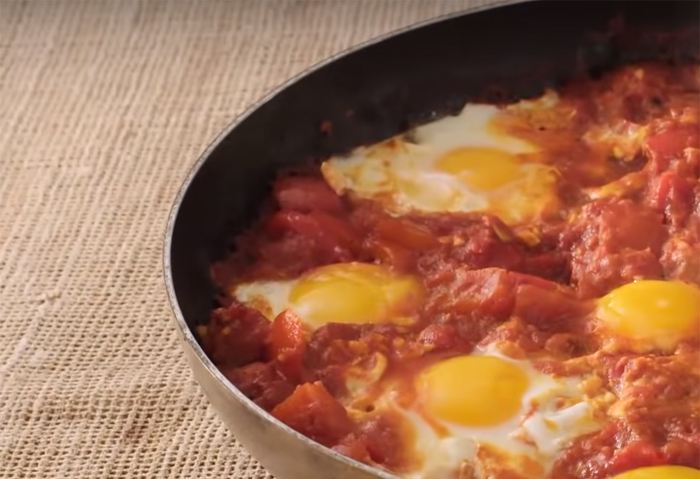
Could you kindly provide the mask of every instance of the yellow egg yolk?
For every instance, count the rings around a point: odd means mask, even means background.
[[[640,352],[652,350],[672,351],[680,341],[697,337],[700,332],[700,289],[692,285],[676,281],[642,280],[621,286],[610,292],[599,301],[598,319],[602,322],[605,330],[629,340],[630,346],[633,350]]]
[[[612,477],[611,479],[700,479],[700,470],[683,466],[650,466],[627,471]]]
[[[291,309],[307,323],[317,327],[329,322],[344,323],[353,323],[410,322],[423,294],[423,286],[415,277],[396,275],[378,265],[359,263],[345,263],[330,265],[318,268],[301,278],[291,289],[289,297]]]
[[[417,379],[417,388],[424,410],[431,415],[441,420],[465,426],[487,427],[497,425],[513,417],[520,409],[523,396],[528,388],[529,381],[526,373],[516,365],[501,358],[490,356],[460,356],[435,364],[421,373]]]
[[[478,147],[455,149],[443,155],[436,160],[435,169],[458,177],[472,188],[484,191],[493,191],[513,182],[521,176],[520,166],[516,157],[508,152],[494,148]]]

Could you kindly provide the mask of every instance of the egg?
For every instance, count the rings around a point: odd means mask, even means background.
[[[400,406],[396,390],[389,387],[374,401],[374,410],[399,411],[414,430],[416,454],[422,455],[420,468],[402,475],[408,479],[442,479],[454,477],[471,477],[485,479],[512,470],[523,478],[542,478],[550,471],[560,451],[569,445],[574,438],[600,429],[603,425],[578,385],[584,381],[579,377],[555,377],[540,372],[529,361],[512,359],[500,353],[495,345],[491,345],[465,355],[439,361],[418,373],[414,380],[416,397],[412,407]],[[463,476],[455,475],[461,469]]]
[[[403,324],[412,322],[424,294],[422,282],[414,276],[396,274],[378,265],[354,262],[327,265],[309,271],[297,279],[282,281],[256,281],[235,286],[232,293],[236,300],[259,311],[271,320],[284,310],[291,309],[309,328],[317,328],[329,322],[342,323],[381,323],[388,322]]]
[[[689,467],[673,465],[666,465],[662,466],[653,466],[643,467],[627,471],[609,478],[611,479],[700,479],[700,470]]]
[[[604,349],[609,352],[619,349],[625,349],[640,353],[652,351],[672,352],[681,341],[698,338],[700,334],[700,290],[697,286],[677,281],[647,280],[639,280],[616,288],[598,301],[597,316],[597,330],[600,337],[605,339]]]
[[[417,128],[408,136],[396,137],[376,145],[356,149],[347,157],[333,157],[323,163],[321,169],[328,184],[338,193],[379,202],[389,214],[399,215],[414,212],[488,212],[496,215],[509,224],[518,224],[557,209],[559,202],[556,190],[558,174],[555,168],[540,161],[541,153],[538,148],[524,140],[510,135],[498,124],[499,108],[491,105],[467,104],[458,116],[451,116]]]
[[[523,368],[510,361],[506,361],[499,356],[461,356],[444,361],[423,372],[419,378],[417,387],[423,397],[423,406],[434,418],[465,426],[487,427],[500,424],[516,414],[521,406],[521,401],[529,385],[528,375]]]

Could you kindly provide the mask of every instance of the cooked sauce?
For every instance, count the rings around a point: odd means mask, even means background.
[[[418,433],[397,412],[374,403],[391,384],[396,404],[410,409],[418,394],[411,378],[444,359],[472,354],[478,346],[497,342],[509,357],[526,360],[542,373],[556,377],[576,377],[603,425],[567,440],[545,472],[535,471],[531,476],[561,479],[604,479],[637,467],[668,464],[700,468],[700,356],[693,312],[677,312],[679,333],[662,342],[628,333],[646,320],[645,295],[618,289],[640,280],[656,280],[700,287],[700,211],[699,68],[695,65],[640,64],[623,67],[597,80],[581,79],[557,91],[558,103],[549,107],[511,109],[498,117],[498,128],[535,146],[545,155],[540,161],[557,169],[557,208],[524,223],[507,223],[487,211],[390,214],[379,201],[334,192],[318,170],[283,175],[276,181],[267,211],[251,229],[235,239],[235,252],[211,270],[224,295],[201,334],[206,351],[228,379],[257,404],[309,438],[356,459],[407,476],[421,468],[415,444]],[[411,291],[411,321],[352,322],[328,320],[310,327],[291,309],[270,316],[233,296],[236,285],[259,281],[291,281],[321,266],[353,262],[379,265],[398,278],[417,278],[417,286],[398,282],[395,291]],[[601,314],[615,310],[623,294],[635,296],[643,309],[601,324]],[[365,383],[361,401],[348,385],[356,370]],[[477,478],[470,464],[462,464],[449,478]],[[531,477],[527,473],[508,471],[504,468],[495,478]],[[332,314],[346,314],[351,302]],[[601,301],[609,308],[601,313]]]

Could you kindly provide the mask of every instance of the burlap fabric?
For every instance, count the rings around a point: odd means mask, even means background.
[[[392,29],[489,0],[453,1],[409,0],[106,1],[43,1],[0,0],[0,309],[0,478],[264,478],[269,477],[224,428],[194,381],[180,351],[164,289],[161,264],[163,233],[171,202],[187,172],[203,149],[238,113],[279,83],[327,56]]]

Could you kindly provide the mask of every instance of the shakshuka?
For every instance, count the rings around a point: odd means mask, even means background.
[[[355,459],[407,479],[700,479],[700,69],[698,65],[638,64],[621,67],[598,78],[582,78],[536,98],[505,105],[469,103],[460,112],[383,141],[279,176],[257,222],[233,240],[231,256],[211,267],[214,280],[221,289],[220,305],[199,333],[206,351],[232,384],[275,417],[316,442]]]

